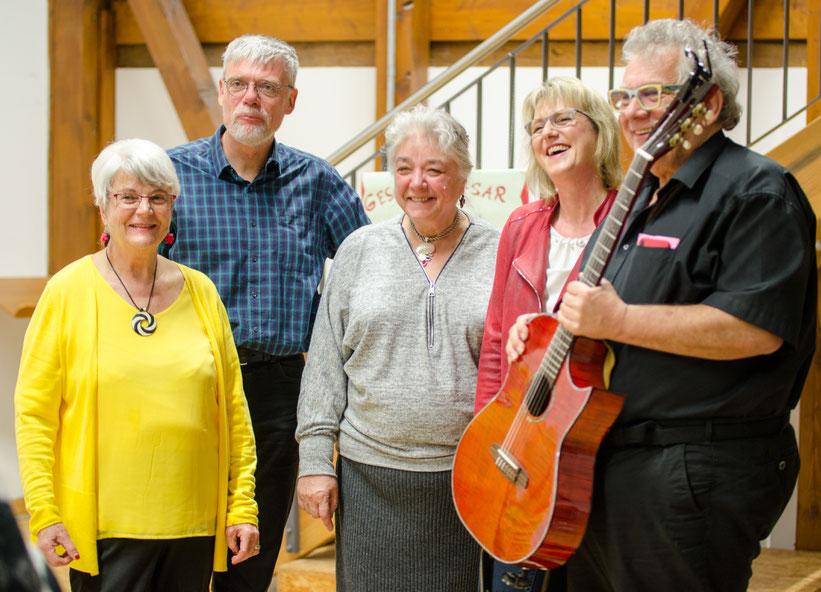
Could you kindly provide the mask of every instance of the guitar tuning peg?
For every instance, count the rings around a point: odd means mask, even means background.
[[[681,141],[682,140],[681,135],[680,133],[676,133],[670,138],[669,142],[669,146],[673,147],[677,146]]]
[[[714,111],[711,109],[710,109],[706,111],[705,116],[707,120],[712,119],[715,115]]]
[[[700,124],[696,124],[693,130],[693,132],[696,136],[700,136],[703,133],[704,129],[702,125]]]
[[[686,118],[683,122],[681,126],[681,130],[685,132],[689,130],[692,126],[694,121],[690,118]]]
[[[689,150],[692,148],[692,144],[686,139],[682,141],[682,145],[685,150]]]
[[[702,115],[704,113],[705,109],[704,103],[698,103],[693,109],[692,113],[693,117],[698,117]]]

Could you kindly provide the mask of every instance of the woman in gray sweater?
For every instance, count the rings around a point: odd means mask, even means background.
[[[395,198],[405,214],[395,219],[357,230],[339,248],[321,300],[302,381],[297,434],[300,450],[300,469],[297,490],[300,507],[333,529],[332,516],[336,510],[337,591],[355,592],[368,590],[473,592],[477,589],[479,550],[458,519],[451,500],[450,473],[456,445],[472,414],[479,356],[499,234],[497,229],[457,208],[471,167],[466,130],[445,111],[419,107],[397,116],[386,131],[387,155],[395,179]],[[332,460],[335,443],[339,453],[336,471]]]

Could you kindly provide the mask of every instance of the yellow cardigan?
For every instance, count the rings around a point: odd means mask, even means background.
[[[94,575],[100,572],[97,559],[97,319],[95,283],[104,281],[94,268],[90,255],[65,267],[48,282],[35,310],[25,336],[15,397],[15,425],[20,468],[27,509],[31,515],[30,530],[33,541],[41,529],[59,522],[64,523],[80,556],[70,567]],[[225,572],[227,552],[226,526],[242,523],[257,524],[257,507],[254,497],[256,458],[254,437],[243,389],[239,363],[226,311],[212,282],[201,272],[179,265],[208,337],[216,365],[219,420],[219,489],[213,570]],[[181,483],[180,496],[189,495]]]

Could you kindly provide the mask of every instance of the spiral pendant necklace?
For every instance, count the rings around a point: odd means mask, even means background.
[[[107,248],[105,248],[105,255],[111,269],[115,275],[134,306],[138,311],[132,318],[131,325],[133,330],[140,336],[150,336],[156,331],[157,325],[155,317],[148,311],[153,293],[155,285],[157,269],[157,260],[155,260],[155,265],[150,293],[147,304],[144,308],[140,308],[136,303],[119,275],[113,265],[109,257]]]
[[[424,242],[415,248],[415,252],[422,265],[426,266],[433,256],[435,252],[435,247],[432,243],[449,235],[455,228],[460,218],[461,212],[457,208],[455,217],[449,227],[442,232],[433,236],[424,236],[419,233],[410,217],[407,217],[411,227],[417,238]]]

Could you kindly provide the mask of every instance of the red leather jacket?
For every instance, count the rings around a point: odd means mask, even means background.
[[[478,371],[475,411],[482,409],[499,391],[507,374],[508,364],[504,350],[509,329],[521,314],[541,312],[543,295],[545,290],[547,260],[550,241],[550,221],[557,210],[558,200],[548,205],[543,199],[523,205],[513,211],[502,230],[497,254],[494,281],[486,317]],[[617,192],[611,190],[602,204],[594,214],[594,221],[597,227],[608,213]]]

